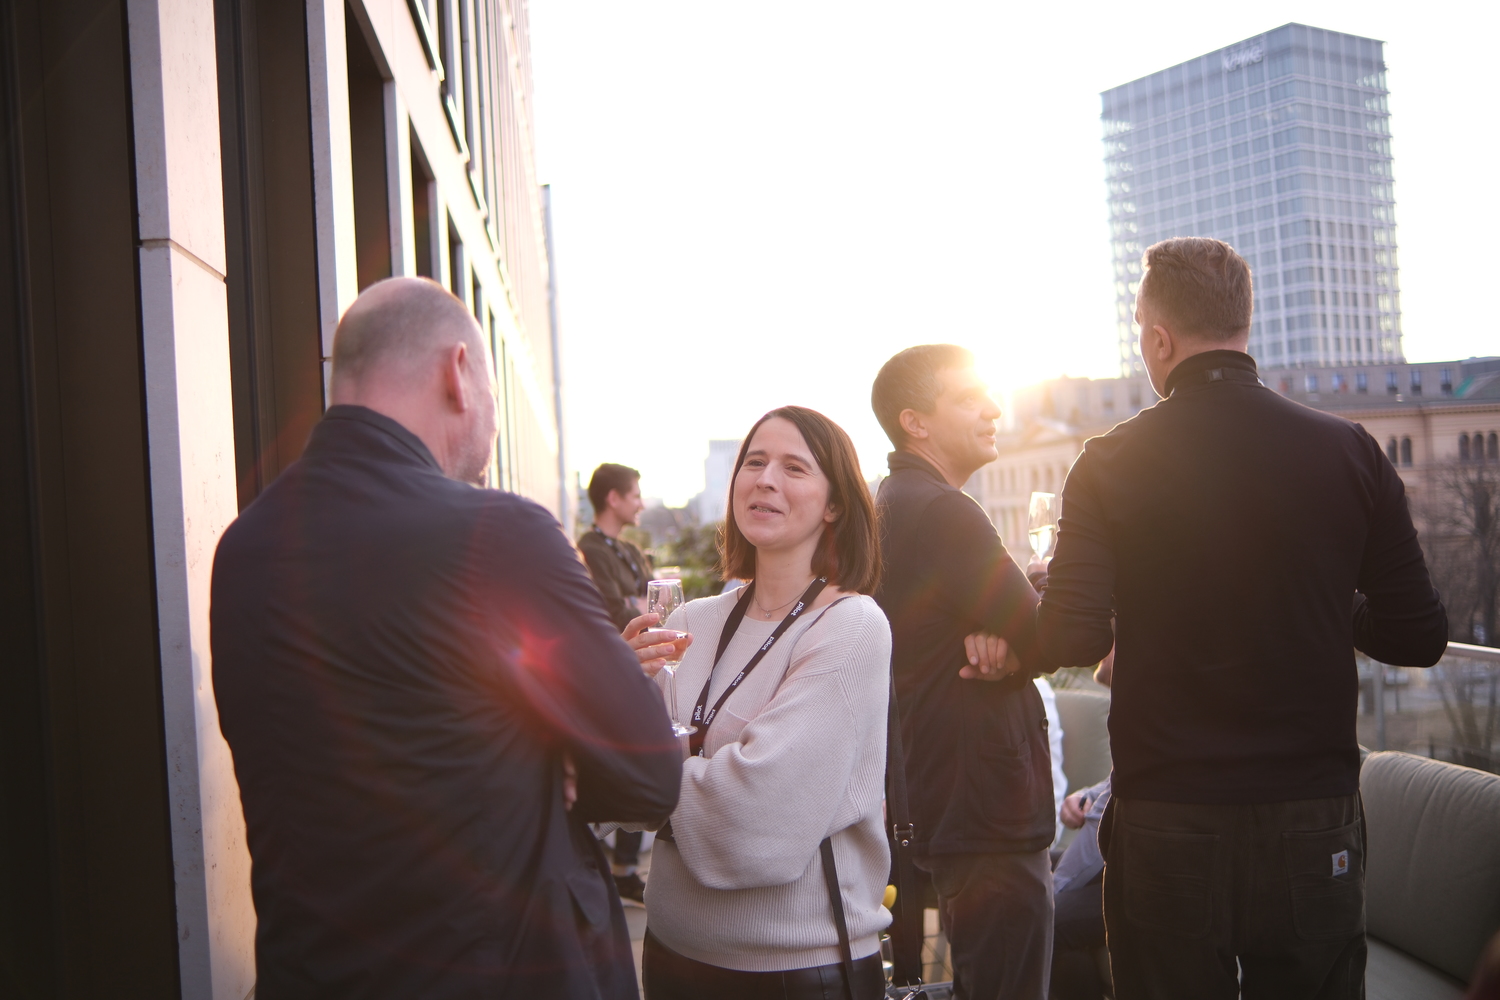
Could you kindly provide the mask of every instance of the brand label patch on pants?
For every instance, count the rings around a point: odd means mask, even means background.
[[[1331,855],[1332,865],[1332,875],[1336,877],[1347,874],[1349,870],[1349,853],[1347,849]]]

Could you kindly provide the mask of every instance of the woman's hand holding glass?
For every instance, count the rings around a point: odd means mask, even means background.
[[[680,637],[671,642],[662,643],[657,641],[661,636],[660,631],[652,628],[659,624],[660,616],[654,612],[633,618],[622,633],[622,637],[635,652],[646,675],[653,678],[667,665],[669,660],[679,660],[693,641],[691,633],[674,633]]]
[[[658,627],[657,631],[646,633],[659,644],[669,635],[674,652],[665,656],[664,668],[668,675],[668,685],[666,695],[668,712],[674,735],[682,736],[697,732],[697,727],[682,723],[679,717],[677,704],[676,671],[681,659],[682,651],[675,651],[676,643],[687,637],[688,633]],[[659,579],[650,581],[647,586],[647,611],[657,615],[660,623],[668,622],[673,614],[685,605],[685,599],[680,579]]]

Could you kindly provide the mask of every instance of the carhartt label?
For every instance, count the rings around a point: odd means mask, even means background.
[[[1345,850],[1332,855],[1332,875],[1336,877],[1347,874],[1349,870],[1349,852]]]

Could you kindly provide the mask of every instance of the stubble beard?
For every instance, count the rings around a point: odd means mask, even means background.
[[[455,464],[454,479],[481,487],[485,485],[486,473],[490,463],[492,450],[490,436],[483,433],[480,427],[476,425],[468,436]]]

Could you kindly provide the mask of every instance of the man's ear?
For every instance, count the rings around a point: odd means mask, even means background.
[[[447,350],[443,356],[443,372],[444,392],[451,406],[458,412],[465,412],[473,406],[474,402],[471,397],[472,389],[466,377],[467,369],[470,362],[467,344],[460,342]]]
[[[910,407],[901,411],[898,417],[898,422],[909,439],[925,439],[930,436],[930,432],[927,428],[922,414]]]
[[[1159,360],[1166,361],[1170,359],[1174,353],[1177,345],[1177,338],[1168,328],[1158,323],[1152,329],[1152,338],[1151,349],[1155,351]]]

